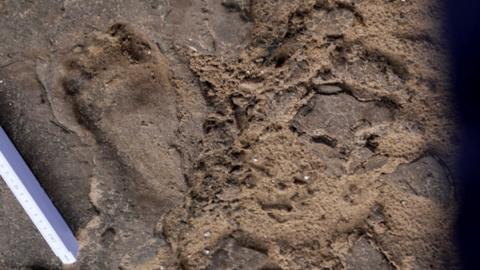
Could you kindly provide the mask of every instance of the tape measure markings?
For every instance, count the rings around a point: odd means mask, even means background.
[[[70,230],[43,190],[36,181],[33,175],[5,134],[0,127],[0,175],[21,205],[50,247],[56,256],[60,258],[64,264],[71,264],[76,261],[75,254],[78,250],[78,245]],[[11,164],[18,169],[28,170],[28,173],[24,171],[22,175],[25,177],[30,177],[30,179],[21,179],[18,172],[13,168]],[[65,241],[62,241],[60,234],[64,237]],[[28,182],[30,190],[25,186]],[[43,204],[43,211],[39,204]],[[58,232],[56,230],[52,224],[57,228]],[[12,160],[10,162],[7,156]],[[36,195],[36,199],[32,196]],[[5,151],[5,155],[2,151]]]

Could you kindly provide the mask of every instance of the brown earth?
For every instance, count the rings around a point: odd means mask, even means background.
[[[458,267],[452,233],[457,200],[453,172],[456,133],[450,106],[441,20],[442,14],[438,1],[382,0],[228,0],[18,1],[8,0],[0,2],[0,123],[14,141],[47,192],[76,234],[82,248],[76,265],[61,266],[2,181],[0,188],[0,269],[263,269],[454,269]]]

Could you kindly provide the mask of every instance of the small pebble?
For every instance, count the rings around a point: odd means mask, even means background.
[[[73,48],[73,52],[76,53],[81,53],[82,51],[82,47],[80,46],[76,46]]]
[[[258,159],[256,158],[252,158],[253,163],[254,162],[258,162]]]
[[[206,255],[209,255],[210,254],[210,250],[206,249],[202,252]]]
[[[210,237],[211,236],[211,232],[209,231],[206,232],[202,235],[206,238]]]
[[[3,84],[5,82],[2,80],[0,80],[0,84]]]
[[[189,49],[195,52],[197,52],[199,51],[195,48],[191,46],[187,46]]]
[[[305,175],[304,178],[305,181],[308,181],[310,178],[310,176]]]

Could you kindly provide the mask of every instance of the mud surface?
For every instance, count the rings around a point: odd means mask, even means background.
[[[442,13],[437,1],[331,0],[280,1],[230,0],[60,1],[0,1],[0,124],[7,131],[82,244],[77,264],[63,267],[48,248],[2,181],[0,188],[0,269],[263,269],[456,269],[457,265],[452,233],[457,200],[453,167],[456,147],[455,120],[449,109],[450,102],[441,24]]]

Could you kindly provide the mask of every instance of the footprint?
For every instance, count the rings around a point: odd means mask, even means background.
[[[168,64],[159,50],[147,39],[122,22],[113,25],[104,33],[94,33],[81,44],[75,47],[64,62],[65,75],[62,80],[63,89],[70,97],[78,120],[92,132],[98,142],[107,146],[111,149],[112,158],[117,159],[132,175],[130,181],[134,182],[137,204],[160,214],[175,206],[182,200],[185,187],[178,154],[171,146],[175,140],[175,132],[178,126],[176,103],[176,94],[170,83]]]

